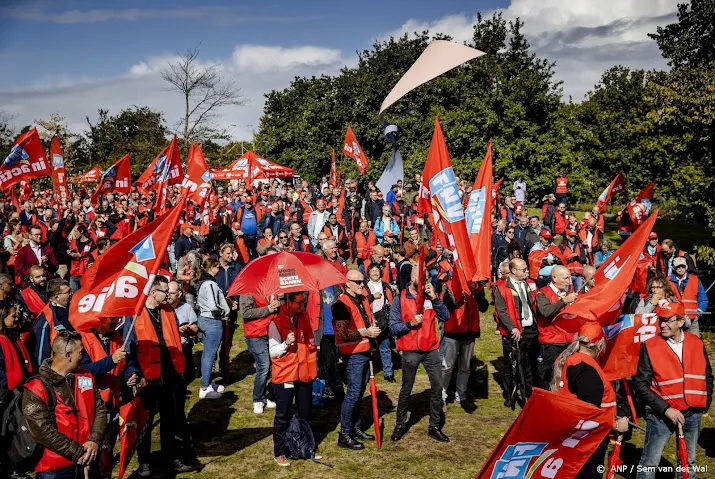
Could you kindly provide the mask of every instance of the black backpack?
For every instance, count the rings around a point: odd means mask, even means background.
[[[315,459],[316,445],[311,426],[303,419],[293,416],[286,432],[284,450],[284,454],[288,459],[297,460],[302,460],[309,459],[328,468],[333,468],[331,464],[321,462]]]
[[[13,464],[27,470],[33,470],[43,455],[44,447],[34,441],[28,429],[22,409],[22,402],[23,392],[14,389],[14,394],[3,414],[1,435],[6,438],[11,436],[10,446],[7,452],[8,457]],[[36,376],[45,388],[48,398],[48,406],[51,420],[56,421],[55,412],[57,401],[54,388],[39,376]]]

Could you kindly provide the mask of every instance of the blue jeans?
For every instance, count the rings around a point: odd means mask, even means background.
[[[246,338],[246,344],[249,351],[252,355],[255,363],[256,371],[253,388],[253,402],[264,402],[266,395],[266,388],[270,372],[271,362],[269,352],[268,340],[262,336],[257,338]]]
[[[647,418],[647,427],[644,448],[639,463],[639,469],[635,479],[653,479],[656,475],[656,468],[660,462],[663,450],[670,438],[677,430],[668,419],[662,419],[648,411]],[[685,418],[683,429],[688,455],[690,478],[695,479],[696,475],[693,467],[696,463],[696,453],[701,421],[701,414],[697,413]],[[682,473],[678,473],[678,477],[682,477]]]
[[[392,361],[392,352],[390,342],[390,338],[386,333],[382,339],[378,339],[379,350],[383,371],[385,377],[389,377],[394,376]]]
[[[571,277],[571,281],[575,292],[579,292],[583,286],[583,277],[580,275],[572,275]]]
[[[204,389],[210,386],[211,380],[211,376],[216,358],[219,345],[221,341],[223,329],[223,322],[215,319],[199,316],[198,321],[198,326],[203,335],[203,350],[201,358],[201,385]]]
[[[77,276],[71,276],[69,280],[69,283],[71,290],[73,293],[77,291],[81,288],[81,277]]]
[[[352,436],[355,428],[360,428],[360,404],[369,380],[369,364],[370,358],[368,353],[358,353],[347,356],[346,374],[347,378],[347,390],[341,408],[341,433]]]
[[[36,478],[39,479],[84,479],[84,466],[71,466],[69,467],[52,471],[37,473]]]

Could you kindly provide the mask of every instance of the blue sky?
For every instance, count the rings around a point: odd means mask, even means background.
[[[673,21],[677,2],[666,0],[545,0],[409,1],[403,0],[346,2],[324,1],[220,1],[179,3],[162,0],[150,2],[132,0],[83,2],[77,0],[31,1],[6,0],[0,4],[0,71],[15,73],[0,76],[0,111],[13,117],[18,126],[58,111],[78,131],[85,129],[84,116],[96,117],[97,108],[109,108],[112,113],[133,105],[149,105],[164,112],[168,123],[176,123],[180,116],[180,98],[163,90],[157,71],[175,53],[200,45],[202,63],[219,63],[229,77],[237,81],[250,101],[246,107],[223,112],[219,120],[238,139],[249,139],[260,118],[264,93],[273,88],[285,88],[295,75],[332,74],[356,61],[355,51],[370,47],[374,40],[426,28],[450,34],[460,41],[469,37],[475,13],[502,10],[507,18],[521,17],[526,23],[526,32],[535,52],[557,62],[556,76],[564,82],[564,94],[579,102],[605,69],[618,63],[640,68],[660,68],[665,67],[655,45],[645,34]]]

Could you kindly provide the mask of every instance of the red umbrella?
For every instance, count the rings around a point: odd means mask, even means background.
[[[617,468],[623,464],[623,462],[620,457],[620,453],[623,436],[623,434],[620,434],[617,439],[612,451],[608,464],[608,472],[606,478],[609,479],[614,479]]]
[[[379,418],[377,395],[377,389],[374,376],[373,365],[372,360],[370,360],[370,391],[372,402],[372,407],[374,428],[376,444],[378,449],[382,448],[381,447],[381,438]]]
[[[139,397],[135,397],[132,401],[120,407],[120,415],[119,419],[120,429],[120,444],[119,471],[118,475],[119,479],[123,478],[126,468],[130,461],[136,444],[143,433],[148,416],[148,412],[142,405]]]
[[[689,467],[688,453],[687,451],[685,439],[683,433],[682,425],[678,422],[677,454],[678,459],[682,470],[682,479],[690,479],[689,471],[688,467]]]
[[[229,289],[227,296],[246,295],[266,298],[285,293],[304,291],[319,291],[333,285],[345,283],[346,277],[335,269],[331,264],[317,255],[311,253],[285,252],[264,256],[250,262],[238,275]]]

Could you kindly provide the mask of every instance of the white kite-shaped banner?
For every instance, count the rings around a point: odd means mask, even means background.
[[[481,51],[465,45],[443,40],[434,40],[425,50],[398,82],[382,103],[380,110],[380,114],[386,109],[406,94],[415,88],[460,65],[465,62],[486,54]]]

